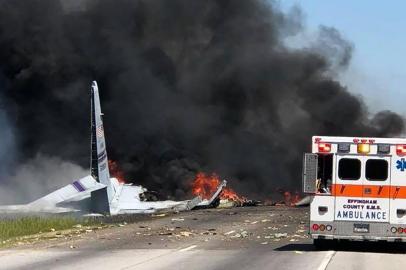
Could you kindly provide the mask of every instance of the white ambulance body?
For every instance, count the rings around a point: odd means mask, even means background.
[[[312,140],[312,153],[304,154],[303,179],[304,192],[314,195],[310,207],[310,234],[316,244],[327,239],[406,241],[406,139],[396,138],[366,138],[344,137],[314,136]]]

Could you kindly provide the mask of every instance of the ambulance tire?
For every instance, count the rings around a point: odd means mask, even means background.
[[[322,239],[314,239],[313,241],[313,245],[314,245],[316,249],[320,250],[324,250],[329,249],[330,246],[331,248],[332,240]]]

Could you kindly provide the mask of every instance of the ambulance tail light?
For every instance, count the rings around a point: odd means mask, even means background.
[[[326,231],[330,231],[334,228],[330,225],[318,224],[313,224],[312,226],[312,230],[315,231],[319,231],[323,232]]]
[[[397,145],[396,148],[396,154],[399,156],[405,156],[406,154],[406,145]]]
[[[391,227],[390,231],[395,234],[396,233],[400,234],[405,233],[406,233],[406,228],[398,227]]]
[[[368,154],[370,151],[370,145],[368,144],[359,144],[358,143],[357,148],[358,153],[363,154]]]
[[[329,143],[319,143],[318,146],[318,152],[321,153],[327,153],[331,152],[331,144]]]

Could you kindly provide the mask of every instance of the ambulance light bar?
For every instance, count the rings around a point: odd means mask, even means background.
[[[398,156],[402,156],[406,155],[406,145],[397,145],[396,148],[396,153]]]
[[[331,144],[329,143],[319,143],[318,146],[318,152],[323,153],[329,153],[331,150]]]
[[[350,151],[350,143],[339,143],[338,146],[338,152],[343,153],[349,153]]]
[[[357,148],[358,153],[363,154],[368,154],[370,151],[370,145],[368,144],[361,143],[363,144],[359,144],[358,143]]]
[[[390,152],[390,145],[388,144],[378,144],[378,147],[377,152],[380,154],[389,154]]]

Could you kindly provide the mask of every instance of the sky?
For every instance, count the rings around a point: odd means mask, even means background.
[[[300,7],[304,15],[306,31],[310,33],[316,32],[320,25],[323,25],[336,28],[342,35],[354,45],[353,57],[349,68],[341,75],[340,80],[352,92],[363,97],[372,112],[387,109],[406,115],[406,106],[402,106],[406,101],[406,93],[404,89],[406,85],[406,70],[405,66],[406,36],[405,32],[406,22],[405,12],[406,8],[406,1],[396,0],[389,1],[367,0],[348,1],[338,0],[305,0],[301,1],[293,0],[280,0],[281,7],[287,10],[296,5]]]

